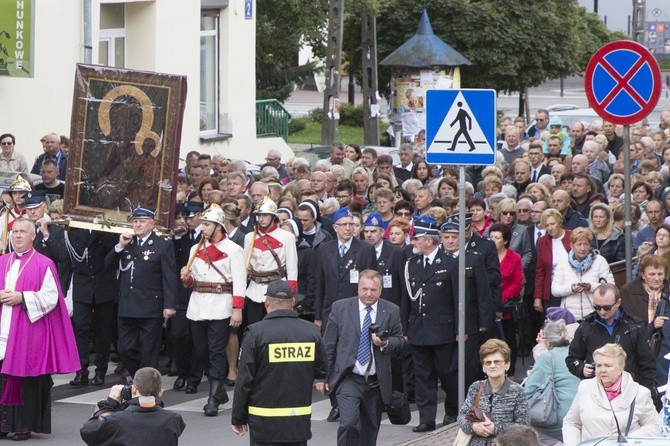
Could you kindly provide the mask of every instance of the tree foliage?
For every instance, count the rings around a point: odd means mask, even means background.
[[[324,33],[326,28],[327,12],[327,0],[257,0],[256,23],[256,71],[257,99],[266,99],[273,98],[283,101],[288,97],[294,83],[300,83],[316,69],[314,63],[298,68],[295,63],[298,51],[305,43],[311,45],[316,56],[321,58],[325,53]]]
[[[589,59],[595,50],[610,39],[610,33],[595,14],[589,13],[574,0],[529,0],[511,3],[506,0],[431,0],[428,4],[428,13],[435,34],[470,60],[474,65],[462,67],[462,86],[469,88],[491,88],[501,91],[521,91],[525,88],[537,86],[546,80],[574,75],[583,72]],[[423,2],[399,2],[392,0],[380,0],[377,28],[378,56],[380,61],[415,33],[423,7]],[[353,14],[346,17],[345,36],[346,59],[354,73],[360,73],[360,18]],[[391,73],[389,67],[379,67],[379,87],[388,86]]]

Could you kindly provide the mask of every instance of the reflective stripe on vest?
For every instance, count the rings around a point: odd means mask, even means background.
[[[311,405],[309,406],[298,407],[276,408],[266,408],[251,406],[249,406],[248,411],[250,415],[253,415],[265,417],[281,417],[298,416],[311,415]]]

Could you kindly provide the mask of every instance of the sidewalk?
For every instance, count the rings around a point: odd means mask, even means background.
[[[439,428],[432,432],[420,435],[417,439],[406,442],[400,444],[400,446],[451,446],[455,440],[458,430],[458,424],[455,423],[444,427]]]

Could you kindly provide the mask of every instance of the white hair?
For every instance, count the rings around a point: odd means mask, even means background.
[[[418,188],[423,186],[423,185],[420,180],[416,179],[409,179],[405,181],[404,181],[402,185],[402,188],[409,193],[410,192],[410,188],[414,188],[414,190],[418,189]]]
[[[550,190],[554,190],[552,189],[556,187],[556,182],[554,177],[550,174],[544,174],[538,179],[538,183],[542,184],[548,188]]]
[[[315,163],[314,170],[315,171],[325,172],[329,170],[330,159],[320,159]]]
[[[265,166],[261,171],[261,177],[264,178],[273,177],[271,178],[279,179],[279,174],[276,168],[272,166]]]
[[[592,140],[588,140],[590,141],[585,141],[583,145],[583,148],[589,147],[595,150],[596,153],[600,152],[599,151],[599,145],[596,141]]]
[[[336,211],[340,209],[340,207],[339,203],[335,197],[328,197],[330,198],[326,198],[320,206],[322,215],[324,211],[331,207]]]
[[[293,167],[297,167],[298,165],[302,165],[309,166],[310,164],[308,160],[306,158],[302,157],[297,157],[293,159],[292,164]]]
[[[513,185],[507,184],[502,186],[502,190],[501,193],[505,195],[506,198],[513,198],[515,199],[517,195],[517,191],[515,187]]]

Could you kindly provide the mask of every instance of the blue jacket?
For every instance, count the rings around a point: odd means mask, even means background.
[[[524,389],[527,399],[536,392],[540,392],[548,385],[550,377],[554,376],[554,383],[558,405],[558,419],[556,425],[546,428],[536,428],[544,433],[562,441],[562,429],[563,419],[567,413],[571,405],[580,382],[580,379],[573,375],[568,369],[566,365],[565,360],[568,354],[568,346],[556,347],[540,355],[537,359],[524,385]]]

